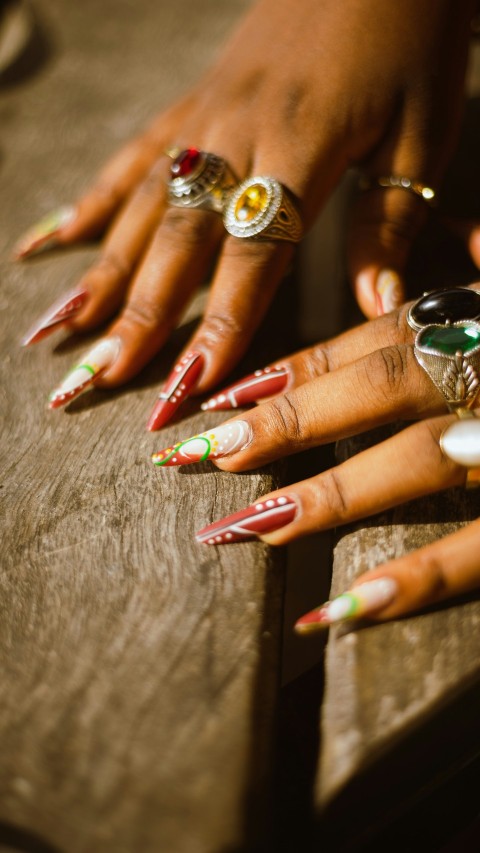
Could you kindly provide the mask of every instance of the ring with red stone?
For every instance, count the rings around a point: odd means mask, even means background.
[[[212,210],[217,213],[223,213],[227,200],[238,182],[234,174],[225,160],[217,155],[194,148],[182,149],[169,149],[166,153],[172,157],[168,187],[168,199],[171,206]]]
[[[299,242],[303,235],[302,222],[295,203],[286,188],[271,176],[254,176],[242,182],[231,194],[224,215],[224,225],[230,235],[241,238],[261,240],[276,240],[294,242]]]

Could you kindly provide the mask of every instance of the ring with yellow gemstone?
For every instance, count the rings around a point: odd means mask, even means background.
[[[235,237],[260,240],[275,240],[297,242],[301,240],[303,233],[302,222],[296,206],[285,187],[272,177],[264,176],[254,176],[242,182],[230,195],[224,214],[224,224],[228,233]]]
[[[194,148],[190,148],[181,150],[172,148],[165,152],[173,159],[170,168],[170,179],[168,183],[168,201],[171,206],[212,210],[217,213],[222,213],[231,192],[238,183],[231,169],[225,160],[217,155]]]

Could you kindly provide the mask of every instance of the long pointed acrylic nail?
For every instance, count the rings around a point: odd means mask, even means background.
[[[390,577],[382,577],[359,585],[304,615],[295,623],[295,630],[300,633],[305,633],[320,630],[336,623],[371,615],[391,603],[397,595],[398,589],[397,581]]]
[[[77,288],[65,294],[53,304],[29,330],[21,341],[22,346],[28,346],[38,342],[51,334],[57,327],[62,325],[77,315],[80,311],[88,298],[88,292],[84,289]]]
[[[58,237],[61,229],[72,222],[77,214],[76,208],[72,206],[63,206],[49,213],[24,234],[14,248],[13,253],[15,259],[23,259],[36,253],[53,247],[58,244]]]
[[[214,545],[241,541],[253,538],[278,529],[293,521],[298,509],[297,503],[290,497],[282,495],[275,498],[260,501],[240,511],[209,525],[198,532],[195,537],[199,543]]]
[[[72,369],[65,377],[61,384],[54,390],[49,399],[49,406],[52,410],[66,405],[90,387],[94,379],[111,367],[118,356],[121,348],[121,341],[117,336],[100,340],[84,357],[83,360]]]
[[[285,387],[289,380],[290,372],[287,366],[278,365],[259,370],[226,388],[201,405],[201,409],[206,410],[225,410],[240,407],[280,393]]]
[[[396,272],[387,269],[380,272],[377,278],[375,286],[375,293],[377,312],[379,316],[394,310],[399,307],[402,301],[402,290],[400,278]]]
[[[178,408],[185,400],[194,386],[204,366],[204,358],[202,354],[192,350],[186,354],[174,367],[160,393],[159,398],[151,414],[147,424],[147,430],[152,431],[158,430],[170,420]]]
[[[235,420],[222,425],[169,447],[157,453],[153,454],[152,459],[155,465],[163,467],[169,467],[189,464],[212,458],[218,458],[235,453],[245,448],[251,442],[251,426],[243,420]]]

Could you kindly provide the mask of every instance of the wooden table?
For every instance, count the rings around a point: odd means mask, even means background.
[[[80,4],[36,0],[37,32],[32,58],[0,93],[2,203],[0,210],[2,368],[0,626],[0,849],[81,853],[230,853],[287,849],[295,853],[304,834],[318,851],[362,850],[388,826],[476,757],[479,747],[480,603],[475,599],[386,625],[355,632],[338,629],[330,633],[324,671],[311,670],[309,692],[295,684],[283,689],[280,700],[283,723],[276,739],[285,554],[254,543],[210,550],[196,545],[192,533],[206,522],[241,507],[285,480],[283,466],[234,477],[209,466],[158,471],[149,462],[150,452],[180,436],[200,431],[219,420],[192,402],[162,435],[147,434],[143,428],[158,387],[190,331],[201,301],[195,305],[166,349],[135,381],[113,393],[90,392],[61,413],[46,410],[46,395],[89,342],[56,338],[23,352],[18,341],[32,320],[87,269],[98,248],[86,245],[13,266],[7,256],[19,233],[51,208],[74,199],[109,154],[197,78],[245,7],[243,0],[180,0],[172,6],[147,0],[85,0]],[[478,515],[478,499],[456,491],[432,501],[418,502],[348,530],[337,543],[333,573],[333,593],[346,588],[354,575],[392,555],[402,553]],[[357,452],[367,438],[344,444],[342,453]],[[266,357],[256,343],[248,368]]]

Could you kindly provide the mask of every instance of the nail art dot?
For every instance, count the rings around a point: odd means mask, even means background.
[[[226,533],[225,538],[228,539],[232,539],[232,533],[228,532],[230,533]]]
[[[288,502],[286,497],[279,497],[277,501],[278,505],[282,505]]]
[[[215,544],[215,539],[212,538],[208,540],[208,544]]]
[[[181,365],[177,365],[177,366],[174,368],[176,373],[181,372]]]
[[[226,398],[225,395],[221,394],[216,398],[216,402],[222,403],[225,402]]]
[[[222,537],[220,536],[216,536],[215,539],[217,542],[221,542],[222,541]]]
[[[263,504],[260,503],[255,506],[255,508],[258,512],[259,511],[263,510]]]
[[[184,391],[186,389],[186,385],[184,383],[180,383],[179,388],[180,390]]]
[[[256,370],[254,374],[256,376],[261,376],[262,374],[262,370]]]
[[[266,506],[269,507],[273,507],[275,505],[275,501],[271,499],[266,501]]]
[[[177,457],[173,457],[172,460],[172,462],[175,462],[173,463],[177,462]]]

